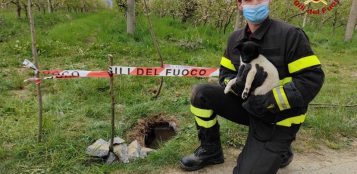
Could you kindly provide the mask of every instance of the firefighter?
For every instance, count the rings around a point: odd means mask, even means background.
[[[191,171],[200,169],[208,165],[224,163],[224,158],[221,146],[219,128],[219,124],[217,120],[217,115],[239,124],[249,126],[248,136],[244,147],[237,160],[237,164],[232,173],[246,174],[257,173],[266,174],[277,173],[278,169],[289,165],[293,158],[291,146],[301,125],[305,119],[308,105],[318,93],[324,83],[324,76],[319,59],[312,50],[308,38],[302,29],[293,26],[281,21],[269,18],[269,5],[274,2],[270,0],[237,0],[237,6],[247,21],[245,28],[235,31],[230,35],[224,55],[221,60],[220,67],[219,84],[201,84],[194,87],[191,96],[191,108],[198,131],[198,136],[201,143],[194,153],[181,159],[180,164],[183,169]],[[247,100],[242,100],[240,96],[243,90],[247,73],[252,68],[248,65],[240,68],[240,53],[236,50],[237,43],[243,40],[254,41],[262,47],[262,54],[272,62],[279,72],[280,85],[264,95],[256,96],[250,95]],[[268,75],[262,67],[257,66],[257,72],[252,85],[252,90],[262,84]],[[224,94],[225,85],[232,79],[238,77],[231,93]]]

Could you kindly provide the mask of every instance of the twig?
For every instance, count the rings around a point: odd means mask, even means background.
[[[304,14],[307,12],[305,10],[304,12],[293,15],[287,18],[287,21],[291,20],[291,19]]]
[[[38,55],[36,45],[36,34],[35,30],[34,21],[31,8],[32,0],[28,0],[28,13],[30,25],[31,34],[32,46],[32,51],[35,67],[39,70],[38,61]],[[42,98],[41,87],[40,83],[36,83],[37,88],[38,106],[38,142],[41,142],[42,140],[42,119],[43,121],[42,114]],[[40,71],[36,71],[35,76],[36,78],[40,78],[40,74],[39,73]]]
[[[155,47],[160,58],[161,65],[162,69],[164,65],[163,59],[157,39],[153,30],[153,29],[149,12],[146,0],[144,0],[144,4],[146,16],[147,16],[148,24],[150,32],[151,38]],[[163,84],[163,82],[164,80],[162,76],[160,79],[160,85],[154,97],[155,98],[157,98],[160,94]]]
[[[347,105],[332,104],[324,103],[312,103],[308,105],[315,107],[316,108],[328,108],[343,107],[357,107],[357,104]]]
[[[110,152],[114,152],[113,149],[114,140],[115,132],[115,104],[114,87],[114,81],[113,74],[112,72],[108,72],[110,77],[110,88],[111,106],[111,138],[109,150]],[[113,57],[110,53],[108,56],[109,62],[109,67],[113,66]]]

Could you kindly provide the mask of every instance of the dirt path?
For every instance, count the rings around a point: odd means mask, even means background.
[[[357,141],[354,141],[349,149],[345,150],[337,151],[326,148],[322,148],[318,151],[316,150],[309,152],[299,153],[295,153],[295,157],[292,163],[287,167],[283,169],[279,170],[278,174],[305,174],[309,173],[314,174],[357,174]],[[236,164],[236,158],[240,151],[236,149],[229,149],[224,152],[225,154],[225,163],[223,164],[207,167],[198,171],[194,172],[185,172],[178,168],[170,169],[164,173],[177,174],[183,174],[187,173],[192,174],[228,174],[232,173],[232,169]]]

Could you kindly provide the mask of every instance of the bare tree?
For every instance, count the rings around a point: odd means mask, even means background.
[[[6,0],[2,0],[0,3],[0,8],[6,8],[7,7],[10,2],[11,4],[11,2]]]
[[[127,33],[130,34],[134,34],[135,30],[136,23],[135,8],[135,0],[127,0]]]
[[[11,0],[10,2],[16,6],[16,10],[17,18],[20,18],[21,16],[21,12],[22,8],[21,5],[20,0]]]
[[[345,41],[350,41],[352,38],[354,30],[356,24],[357,14],[357,0],[353,0],[352,3],[351,9],[350,11],[349,18],[346,29],[345,37]]]

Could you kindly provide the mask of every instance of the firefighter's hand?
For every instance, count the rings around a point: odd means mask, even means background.
[[[251,65],[249,64],[244,64],[240,66],[237,76],[233,79],[229,81],[225,88],[224,93],[226,94],[229,92],[231,92],[238,96],[240,96],[242,93],[244,89],[247,75],[251,68]]]
[[[273,118],[267,118],[270,116],[275,114],[280,111],[279,110],[272,91],[271,91],[264,95],[253,95],[249,96],[247,100],[242,104],[243,108],[244,108],[251,114],[255,116],[263,119],[269,121],[273,122],[275,120],[270,120]]]

